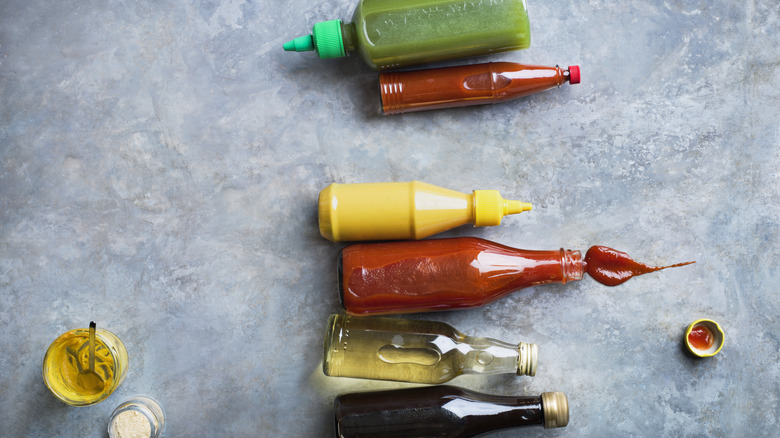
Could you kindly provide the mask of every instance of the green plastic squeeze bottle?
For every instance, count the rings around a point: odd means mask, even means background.
[[[284,51],[314,51],[322,58],[338,58],[356,51],[374,70],[387,70],[393,68],[526,48],[530,46],[530,30],[525,0],[360,0],[350,23],[344,23],[340,20],[331,20],[315,24],[311,35],[302,36],[284,44]]]

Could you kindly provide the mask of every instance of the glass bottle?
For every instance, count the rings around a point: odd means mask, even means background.
[[[380,70],[526,48],[530,46],[530,29],[525,0],[511,0],[468,2],[451,0],[360,0],[350,23],[342,23],[340,19],[321,22],[314,25],[312,34],[297,38],[284,44],[284,51],[316,51],[320,58],[332,58],[341,57],[356,51],[371,68]]]
[[[343,438],[440,437],[455,438],[473,437],[488,432],[517,427],[540,426],[555,428],[567,426],[569,418],[568,400],[563,392],[546,392],[536,396],[504,396],[490,395],[456,387],[442,385],[372,392],[343,394],[335,398],[334,405],[336,437]]]
[[[355,315],[391,314],[459,309],[482,306],[514,291],[531,286],[580,280],[585,272],[585,264],[579,251],[565,250],[539,251],[516,249],[479,238],[464,237],[459,238],[349,245],[340,252],[338,268],[339,286],[342,303],[347,313]]]
[[[441,322],[398,319],[390,318],[368,318],[334,314],[329,317],[324,347],[323,372],[329,376],[401,381],[432,384],[445,382],[462,374],[492,374],[513,373],[532,376],[536,373],[538,348],[535,344],[523,343],[515,345],[493,339],[465,336],[449,325]]]
[[[531,204],[505,199],[495,190],[476,190],[467,194],[416,181],[404,182],[349,184],[331,184],[320,192],[318,204],[319,228],[322,236],[332,241],[385,240],[420,239],[466,224],[477,226],[491,226],[500,225],[503,216],[531,210]]]
[[[577,84],[580,80],[580,71],[578,66],[571,66],[564,70],[557,66],[553,67],[524,65],[507,62],[492,62],[480,64],[399,72],[380,73],[380,90],[383,112],[388,114],[485,104],[511,100],[560,86],[566,82]]]

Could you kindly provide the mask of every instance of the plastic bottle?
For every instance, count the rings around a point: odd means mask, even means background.
[[[432,0],[360,0],[350,23],[342,23],[340,19],[321,22],[314,25],[312,34],[297,38],[284,44],[284,51],[316,51],[320,58],[331,58],[342,57],[356,51],[370,67],[376,70],[384,70],[392,68],[526,48],[530,46],[530,29],[525,0],[477,1]]]
[[[482,306],[512,292],[532,286],[581,280],[585,271],[598,282],[608,286],[619,285],[633,277],[672,267],[684,266],[693,262],[658,267],[636,262],[625,253],[602,246],[591,246],[583,260],[580,251],[563,249],[547,251],[517,249],[479,238],[464,237],[459,238],[349,245],[341,251],[338,263],[339,286],[342,304],[347,312],[354,315],[374,315],[449,310]]]
[[[405,182],[353,184],[331,184],[320,192],[318,209],[320,234],[331,241],[355,241],[419,239],[469,223],[479,226],[499,225],[503,216],[531,210],[531,204],[510,200],[504,200],[497,190],[475,190],[471,195],[416,181]]]
[[[490,374],[513,373],[533,376],[536,372],[538,347],[534,344],[522,343],[515,345],[493,339],[466,336],[445,323],[429,321],[330,315],[324,345],[323,372],[329,376],[401,381],[432,384],[445,382],[461,374]]]
[[[464,438],[509,428],[539,426],[546,428],[566,427],[569,420],[568,398],[561,392],[546,392],[536,396],[505,396],[491,395],[451,386],[444,385],[338,395],[334,401],[334,411],[336,434],[337,438],[377,438],[416,437]]]
[[[380,90],[383,110],[385,114],[393,114],[416,111],[485,104],[507,101],[543,91],[561,85],[567,81],[571,84],[580,83],[580,71],[578,66],[571,66],[566,70],[557,67],[532,66],[506,62],[493,62],[481,64],[401,72],[380,73]]]

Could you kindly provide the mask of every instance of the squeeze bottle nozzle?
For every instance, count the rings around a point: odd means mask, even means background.
[[[283,45],[284,51],[293,51],[297,52],[310,51],[314,50],[314,44],[313,39],[311,35],[306,35],[287,42]]]
[[[283,47],[285,51],[292,51],[301,52],[314,50],[320,58],[333,58],[342,57],[346,55],[341,27],[341,20],[332,20],[316,23],[313,27],[311,35],[299,37],[284,44]]]
[[[491,226],[500,225],[502,219],[505,215],[521,213],[525,211],[529,211],[533,208],[530,203],[526,203],[514,200],[507,200],[503,199],[497,190],[474,190],[474,209],[475,213],[474,226]]]
[[[532,204],[518,201],[514,200],[505,200],[504,211],[504,215],[517,214],[523,212],[532,210]]]

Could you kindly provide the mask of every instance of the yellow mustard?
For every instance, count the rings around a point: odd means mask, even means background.
[[[497,190],[476,190],[467,194],[416,181],[408,182],[346,184],[333,183],[321,191],[319,197],[319,226],[322,236],[332,241],[354,241],[420,239],[466,224],[477,226],[490,226],[499,225],[503,216],[531,210],[531,204],[502,198]]]

